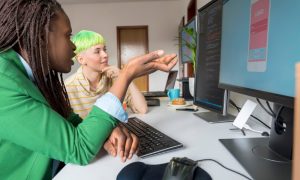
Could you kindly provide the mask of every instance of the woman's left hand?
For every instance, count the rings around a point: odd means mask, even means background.
[[[112,132],[110,136],[104,145],[104,149],[110,154],[115,157],[115,156],[119,155],[119,158],[120,156],[122,162],[124,162],[128,159],[132,159],[133,154],[135,154],[137,150],[139,142],[138,138],[125,127],[123,125],[119,124]]]

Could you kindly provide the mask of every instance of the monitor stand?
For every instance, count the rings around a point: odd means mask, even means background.
[[[218,123],[229,122],[233,122],[235,118],[235,116],[228,114],[224,115],[219,113],[213,112],[198,112],[200,113],[195,113],[193,114],[208,122],[209,123]]]
[[[230,139],[220,139],[220,141],[231,153],[241,164],[252,177],[253,179],[258,180],[264,180],[268,179],[276,180],[291,179],[291,165],[292,153],[293,131],[293,109],[285,107],[282,111],[275,104],[274,112],[278,112],[279,116],[278,114],[273,120],[271,129],[270,138],[252,138]],[[276,121],[278,117],[282,120]],[[278,127],[278,123],[283,124]],[[285,130],[280,128],[285,127]]]

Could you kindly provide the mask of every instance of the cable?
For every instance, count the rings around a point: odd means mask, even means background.
[[[256,98],[256,99],[259,104],[264,110],[264,111],[272,117],[275,118],[275,114],[268,111],[265,107],[264,105],[263,107],[263,105],[260,100],[261,99]]]
[[[284,108],[284,106],[281,106],[278,110],[278,111],[275,118],[275,130],[278,134],[282,134],[285,130],[287,128],[283,125],[285,124],[284,120],[280,115],[282,111]]]
[[[233,101],[233,100],[230,99],[229,101],[231,105],[235,107],[238,111],[239,113],[240,109]]]
[[[269,129],[270,129],[272,128],[258,118],[256,116],[252,115],[251,116],[251,117],[263,124],[263,125]],[[241,108],[239,107],[238,107],[230,98],[229,103],[236,108],[239,113]]]
[[[269,101],[266,101],[266,103],[270,111],[271,111],[274,116],[276,116],[276,114],[271,107]]]
[[[258,118],[255,116],[251,115],[251,117],[255,119],[261,123],[266,127],[269,129],[271,129],[271,127],[266,124]]]
[[[249,180],[253,180],[252,179],[245,175],[239,172],[229,168],[225,166],[219,162],[213,159],[203,159],[199,160],[195,160],[198,162],[208,161],[212,161],[218,164],[222,167],[228,170],[241,176]]]

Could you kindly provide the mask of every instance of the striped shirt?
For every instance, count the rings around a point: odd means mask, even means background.
[[[97,89],[94,91],[91,90],[89,82],[84,76],[82,71],[82,67],[80,67],[77,71],[77,72],[72,75],[65,80],[66,91],[67,91],[71,106],[72,107],[74,112],[78,114],[81,118],[85,118],[92,108],[97,99],[103,95],[108,92],[109,88],[111,87],[113,83],[113,79],[109,78],[106,74],[102,74]],[[132,103],[131,102],[131,98],[132,100],[130,93],[127,93],[125,97],[124,102],[130,107]]]

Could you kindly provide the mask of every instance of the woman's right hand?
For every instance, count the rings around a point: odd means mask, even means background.
[[[109,91],[113,94],[122,102],[128,87],[132,80],[136,78],[153,72],[157,70],[159,70],[167,72],[171,70],[175,65],[177,62],[176,54],[172,54],[163,56],[164,52],[165,51],[159,50],[158,50],[145,55],[140,56],[132,59],[126,64],[120,72],[118,77],[114,83],[113,84]]]
[[[176,64],[177,62],[177,55],[175,54],[171,54],[163,56],[164,52],[163,50],[158,50],[148,54],[133,58],[125,65],[121,72],[123,75],[127,76],[130,81],[131,81],[136,78],[157,71],[155,70],[160,70],[166,72],[170,71]]]

